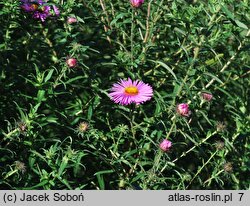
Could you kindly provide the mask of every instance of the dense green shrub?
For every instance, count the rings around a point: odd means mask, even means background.
[[[1,23],[0,36],[0,166],[0,188],[11,189],[185,189],[249,189],[250,155],[249,75],[250,71],[249,45],[250,29],[250,6],[248,0],[237,1],[233,0],[146,0],[139,8],[132,7],[129,0],[118,1],[110,0],[56,0],[47,2],[49,6],[56,5],[60,11],[60,15],[51,15],[43,21],[33,18],[34,12],[26,12],[21,8],[18,0],[0,0],[0,19]],[[153,98],[142,104],[118,105],[108,97],[113,84],[127,78],[143,81],[153,88]],[[179,111],[176,106],[182,103],[188,103],[191,114]],[[165,138],[173,143],[165,152],[158,147]],[[69,66],[66,61],[74,57],[78,63]],[[212,94],[213,98],[205,100],[201,97],[203,93]],[[43,13],[43,7],[38,9],[35,3],[34,8]],[[76,18],[71,22],[67,21],[69,17]]]

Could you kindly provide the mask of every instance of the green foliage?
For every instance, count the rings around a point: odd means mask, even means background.
[[[250,115],[249,111],[250,79],[249,39],[250,35],[250,1],[218,0],[199,1],[193,0],[148,0],[139,8],[133,8],[128,1],[86,0],[49,1],[60,9],[60,16],[47,18],[45,22],[35,19],[28,13],[23,11],[18,0],[0,0],[0,19],[1,23],[0,38],[0,172],[0,187],[7,189],[173,189],[249,189],[250,156]],[[111,101],[108,94],[114,82],[129,78],[142,80],[153,87],[154,95],[150,101],[140,105],[120,106]],[[192,114],[186,118],[178,114],[176,108],[179,103],[188,103]],[[164,153],[159,148],[159,144],[165,137],[173,143],[171,150]],[[75,67],[69,67],[65,61],[72,57],[78,59]],[[211,93],[213,97],[212,101],[205,101],[201,96],[202,92]],[[68,24],[67,17],[76,17],[77,22]]]

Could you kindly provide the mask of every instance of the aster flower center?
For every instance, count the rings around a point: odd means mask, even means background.
[[[137,95],[139,92],[137,87],[133,86],[130,86],[125,88],[125,93],[129,95]]]
[[[32,4],[30,7],[35,10],[37,10],[38,9],[38,5],[36,4]]]

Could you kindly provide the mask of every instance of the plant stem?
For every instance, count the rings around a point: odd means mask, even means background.
[[[170,129],[166,136],[166,139],[168,139],[174,128],[176,121],[176,115],[172,118],[173,120],[173,121]]]
[[[134,9],[132,9],[131,24],[131,30],[130,43],[131,51],[130,49],[131,61],[131,71],[133,71],[134,57],[134,51],[133,53],[134,47],[134,26],[135,28],[134,19]]]
[[[199,168],[197,172],[189,183],[187,187],[184,189],[186,189],[191,185],[194,180],[203,169],[210,161],[217,153],[218,150],[216,150],[210,157],[202,166],[202,167]]]
[[[180,156],[171,162],[173,162],[173,163],[177,161],[181,158],[185,156],[192,151],[198,146],[199,146],[205,142],[210,138],[216,134],[218,132],[216,131],[214,132],[206,137],[206,138],[202,140],[202,141],[195,145],[187,151],[182,153],[181,156]],[[163,172],[165,169],[167,165],[167,164],[162,168],[161,172]]]
[[[221,170],[214,175],[210,178],[206,180],[203,184],[203,185],[207,183],[207,181],[209,186],[211,184],[211,180],[215,178],[217,176],[223,172],[224,172],[224,169]]]
[[[130,124],[132,136],[135,142],[136,137],[135,139],[135,133],[136,133],[134,129],[134,117],[135,119],[134,114],[134,107],[131,107],[130,110]],[[136,145],[136,142],[135,143]]]

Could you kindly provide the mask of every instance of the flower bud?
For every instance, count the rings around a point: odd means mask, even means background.
[[[139,8],[144,2],[144,0],[130,0],[131,5],[136,8]]]
[[[73,17],[68,17],[67,22],[68,24],[72,24],[77,22],[77,19]]]
[[[77,62],[78,61],[74,58],[70,58],[66,60],[66,65],[67,63],[68,67],[72,68],[76,66]]]
[[[162,151],[165,152],[169,151],[172,145],[172,142],[166,139],[164,139],[160,144],[159,146]]]
[[[180,103],[182,104],[178,104],[176,109],[178,114],[182,115],[183,116],[188,117],[191,113],[191,111],[189,109],[189,105],[186,103]]]
[[[213,96],[212,94],[203,92],[202,94],[201,92],[201,96],[203,100],[208,101],[208,102],[212,100]]]

